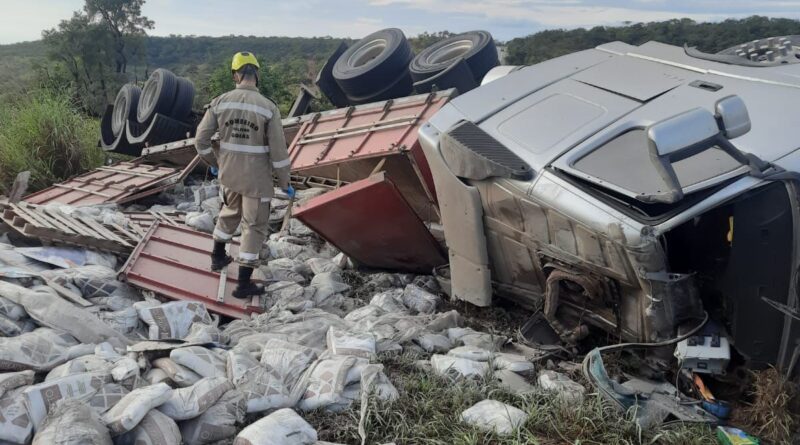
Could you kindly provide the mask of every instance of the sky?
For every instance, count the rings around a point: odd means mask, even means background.
[[[155,22],[155,29],[148,34],[164,36],[172,34],[190,35],[323,36],[360,38],[371,32],[388,27],[400,27],[409,37],[423,32],[447,30],[457,32],[479,29],[485,29],[501,40],[528,35],[544,29],[587,27],[602,25],[619,25],[626,21],[637,22],[656,21],[686,17],[699,21],[715,21],[758,14],[773,17],[800,18],[800,0],[483,0],[180,0],[147,0],[143,8],[143,13]],[[69,18],[74,10],[82,9],[83,0],[0,0],[0,44],[40,39],[42,30],[56,26],[60,20]]]

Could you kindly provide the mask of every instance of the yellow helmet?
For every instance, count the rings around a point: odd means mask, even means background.
[[[237,71],[246,65],[253,65],[257,68],[260,68],[259,64],[254,54],[247,52],[239,52],[234,55],[232,60],[231,71]]]

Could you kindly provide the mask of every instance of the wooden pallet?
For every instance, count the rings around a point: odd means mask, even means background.
[[[23,202],[16,204],[6,203],[0,205],[0,219],[13,229],[24,236],[50,242],[91,248],[125,254],[130,253],[142,239],[152,224],[156,221],[164,220],[166,224],[179,225],[183,223],[183,215],[148,212],[134,212],[130,214],[131,224],[126,228],[115,223],[103,224],[89,217],[67,216],[48,206],[39,206]]]

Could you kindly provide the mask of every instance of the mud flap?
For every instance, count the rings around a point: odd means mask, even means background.
[[[438,147],[423,143],[422,146],[433,176],[448,248],[453,297],[483,307],[491,305],[492,299],[491,277],[483,217],[483,208],[478,190],[474,187],[465,184],[450,171],[440,153]],[[422,128],[419,132],[422,140],[426,128]]]

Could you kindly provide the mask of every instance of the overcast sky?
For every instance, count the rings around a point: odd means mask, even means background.
[[[172,34],[217,36],[234,34],[268,36],[314,36],[361,37],[372,31],[387,27],[399,27],[410,37],[424,31],[485,29],[501,40],[527,35],[543,29],[585,27],[620,24],[625,21],[657,21],[686,16],[699,21],[716,21],[731,17],[743,17],[756,14],[777,17],[800,18],[800,0],[484,0],[190,0],[147,0],[143,9],[146,16],[155,21],[155,29],[149,32],[153,35],[168,35]],[[42,30],[53,27],[83,5],[83,0],[0,0],[0,44],[39,39]]]

